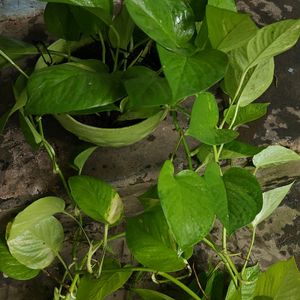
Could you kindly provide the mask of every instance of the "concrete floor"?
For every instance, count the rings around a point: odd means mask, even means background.
[[[33,200],[45,195],[55,194],[64,196],[59,180],[51,172],[51,166],[45,151],[33,152],[25,142],[14,118],[13,117],[0,141],[0,228],[3,229],[8,219],[17,211]],[[160,167],[171,151],[177,136],[169,120],[163,122],[153,135],[134,145],[120,149],[99,148],[87,164],[84,173],[109,181],[118,188],[126,200],[126,210],[128,215],[136,209],[136,196],[156,180]],[[280,143],[300,153],[300,133],[299,129],[300,117],[300,42],[296,47],[276,59],[276,68],[277,86],[273,85],[264,95],[262,101],[271,102],[267,118],[250,124],[250,128],[244,129],[241,135],[244,140],[253,142],[259,145]],[[279,207],[273,216],[260,226],[252,258],[253,262],[259,261],[262,266],[266,267],[277,260],[286,258],[294,255],[300,267],[300,179],[294,186],[283,205]],[[4,5],[0,6],[0,33],[14,37],[21,37],[28,40],[45,38],[40,8],[27,6],[21,17],[17,5],[8,13],[7,8],[18,1],[3,0]],[[287,18],[300,18],[300,0],[275,1],[259,0],[238,1],[240,9],[250,13],[258,24],[262,25]],[[43,274],[32,282],[19,283],[3,278],[0,282],[0,300],[42,300],[51,299],[51,289],[53,282]],[[68,163],[73,150],[80,144],[76,138],[64,132],[54,120],[47,118],[47,133],[58,154],[61,163],[67,174],[71,172]],[[292,164],[283,169],[260,174],[261,180],[270,185],[275,185],[279,182],[274,180],[274,174],[280,174],[282,183],[287,180],[286,176],[300,177],[300,165]],[[0,109],[1,114],[10,104],[9,89],[14,73],[7,71],[1,75],[0,98],[5,100]],[[241,230],[233,240],[232,246],[243,252],[247,247],[248,232]],[[199,245],[196,250],[196,259],[200,265],[213,257]],[[182,168],[182,153],[177,159],[178,170]],[[20,0],[20,5],[31,3],[35,1]],[[218,233],[217,228],[214,234]]]

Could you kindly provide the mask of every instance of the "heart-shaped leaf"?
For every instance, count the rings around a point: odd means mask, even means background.
[[[160,206],[156,206],[135,217],[127,219],[126,232],[126,239],[128,246],[136,260],[143,264],[145,266],[160,271],[171,272],[183,269],[186,265],[185,259],[179,256],[176,248],[176,244],[171,234],[162,210]]]
[[[196,244],[198,242],[202,240],[209,232],[214,222],[214,207],[212,197],[207,187],[204,179],[195,172],[187,170],[174,175],[174,168],[171,161],[166,161],[161,170],[158,181],[158,191],[164,213],[170,228],[175,238],[181,249],[185,249]]]
[[[256,168],[265,168],[278,165],[284,164],[292,161],[296,161],[300,160],[300,156],[295,152],[279,145],[272,145],[274,146],[269,146],[265,149],[260,152],[253,157],[253,164],[254,164]]]
[[[237,10],[235,2],[237,1],[233,0],[208,0],[208,5],[213,6],[224,9],[230,10],[236,12]]]
[[[89,147],[85,149],[75,156],[74,161],[73,160],[74,165],[77,169],[79,174],[80,175],[85,164],[88,159],[97,148],[97,146],[92,146],[94,147]]]
[[[211,145],[218,145],[228,143],[237,138],[238,134],[237,132],[229,129],[216,129],[219,119],[219,112],[217,103],[214,96],[210,93],[202,93],[197,96],[193,106],[190,123],[186,134],[191,136],[197,139],[206,144]]]
[[[269,217],[280,204],[282,201],[286,196],[290,190],[293,184],[293,183],[288,185],[276,188],[267,192],[263,193],[263,206],[260,212],[256,215],[255,219],[250,224],[254,227]]]
[[[4,241],[0,240],[0,271],[4,273],[7,276],[14,279],[19,280],[28,280],[33,278],[37,276],[39,272],[39,270],[35,270],[31,269],[20,263],[11,255]]]
[[[155,1],[149,0],[127,0],[125,3],[130,15],[136,24],[148,35],[154,40],[168,49],[183,48],[192,37],[195,29],[194,22],[194,17],[192,9],[182,0],[159,0]]]
[[[30,77],[27,88],[29,97],[26,107],[26,113],[41,115],[51,113],[64,113],[81,110],[89,109],[95,107],[104,106],[113,103],[125,94],[120,82],[118,74],[109,74],[105,72],[96,72],[92,69],[81,64],[69,63],[53,66],[36,71]]]
[[[110,185],[100,180],[93,177],[80,175],[76,176],[70,177],[68,181],[73,199],[82,211],[87,215],[97,221],[106,223],[112,225],[119,221],[123,214],[124,207],[121,199],[119,195],[114,188]]]
[[[187,56],[169,51],[159,46],[158,48],[160,59],[163,66],[164,72],[173,93],[173,100],[177,101],[189,96],[205,91],[224,77],[228,62],[228,59],[226,55],[220,51],[211,49],[201,51],[191,56]]]
[[[225,52],[228,52],[234,48],[238,48],[254,36],[257,32],[257,28],[255,24],[248,15],[234,12],[226,9],[223,9],[208,5],[206,9],[206,19],[208,27],[209,38],[213,48],[218,49]]]
[[[233,233],[235,230],[251,223],[259,212],[261,211],[263,200],[261,188],[257,180],[251,173],[246,170],[241,168],[236,168],[234,167],[229,169],[224,173],[223,178],[225,184],[228,202],[229,214],[229,234]]]

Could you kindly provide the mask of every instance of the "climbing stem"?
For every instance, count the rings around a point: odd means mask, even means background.
[[[254,227],[252,231],[252,236],[248,252],[242,269],[241,274],[242,278],[248,264],[251,254],[255,240],[256,231],[256,227]]]
[[[102,256],[99,267],[98,272],[98,273],[97,277],[99,278],[101,276],[104,260],[106,253],[107,248],[108,236],[109,225],[107,224],[105,224],[104,227],[103,245],[103,251]]]

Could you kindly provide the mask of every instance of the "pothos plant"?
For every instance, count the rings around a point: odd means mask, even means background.
[[[274,57],[292,47],[298,40],[300,33],[300,20],[284,20],[259,29],[247,14],[237,13],[234,1],[152,0],[100,1],[70,0],[55,0],[48,3],[45,10],[45,20],[50,32],[65,40],[63,49],[43,46],[34,47],[22,42],[1,38],[0,53],[4,61],[8,61],[22,73],[14,86],[16,105],[0,119],[3,128],[11,113],[19,112],[21,126],[31,144],[45,148],[53,164],[53,169],[60,177],[69,197],[67,210],[64,200],[55,196],[38,199],[18,214],[7,226],[6,234],[1,241],[0,270],[8,276],[20,280],[31,279],[58,259],[65,270],[54,293],[54,299],[98,300],[106,297],[124,286],[128,291],[128,300],[136,295],[143,299],[173,299],[170,295],[141,287],[139,279],[143,273],[150,273],[154,282],[172,283],[174,299],[298,299],[300,275],[294,259],[276,263],[263,273],[257,265],[250,265],[250,257],[255,238],[256,227],[272,213],[288,193],[293,183],[264,192],[256,177],[257,170],[298,160],[300,156],[291,150],[278,145],[259,148],[238,141],[238,128],[265,115],[269,103],[253,103],[272,84],[274,73]],[[66,179],[57,162],[55,151],[44,135],[42,119],[43,114],[79,114],[121,111],[127,120],[134,116],[143,119],[160,110],[169,111],[179,136],[173,152],[161,169],[157,184],[139,198],[145,210],[133,217],[124,217],[123,203],[117,191],[110,185],[98,179],[81,174],[84,164],[96,147],[88,147],[73,160],[79,174]],[[220,262],[203,275],[189,265],[194,246],[204,242],[218,257]],[[252,232],[249,248],[242,265],[236,265],[227,246],[232,234],[241,228],[246,228]],[[65,262],[60,254],[64,240],[64,230],[56,214],[64,214],[73,219],[78,226],[70,264]],[[110,241],[124,238],[137,264],[124,266],[117,261],[110,251]],[[100,59],[77,57],[73,50],[85,44],[89,35],[94,39]],[[37,52],[42,56],[30,76],[14,61],[19,58]],[[84,215],[103,225],[103,239],[92,239],[86,231]],[[173,161],[181,143],[186,154],[188,169],[178,173],[174,171]],[[213,86],[222,89],[226,108],[220,111],[215,96],[207,90]],[[220,246],[210,234],[217,218],[220,223],[222,234]],[[235,158],[252,158],[252,165],[244,168],[234,166]],[[109,235],[110,229],[124,221],[127,225],[124,233]],[[189,117],[189,127],[185,131],[178,120],[178,113]],[[157,52],[159,60],[154,69],[147,67],[146,56],[154,60]],[[193,97],[194,103],[191,112],[181,104],[188,97]],[[187,139],[188,135],[200,143],[191,150]]]

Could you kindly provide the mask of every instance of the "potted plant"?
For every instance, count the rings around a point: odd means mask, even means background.
[[[18,100],[12,111],[18,109],[34,139],[46,149],[53,163],[54,170],[60,177],[72,203],[66,210],[64,201],[56,197],[48,197],[37,200],[18,214],[8,225],[5,240],[0,243],[0,269],[14,279],[29,279],[37,275],[40,270],[48,267],[56,257],[66,270],[59,285],[54,292],[54,299],[101,300],[123,286],[131,293],[145,300],[156,299],[221,299],[232,300],[261,299],[299,299],[299,273],[294,259],[276,263],[263,273],[258,266],[249,264],[255,238],[257,225],[266,219],[281,202],[290,190],[293,183],[263,192],[257,177],[259,170],[299,160],[299,154],[279,145],[258,148],[237,140],[239,127],[265,115],[268,103],[252,103],[272,84],[274,69],[274,56],[286,51],[296,43],[300,34],[300,20],[285,20],[258,29],[248,15],[237,13],[233,1],[209,1],[201,6],[199,1],[160,0],[126,0],[125,4],[130,16],[141,29],[156,42],[159,56],[165,77],[148,73],[144,67],[129,68],[124,72],[103,73],[104,64],[73,57],[71,43],[59,42],[56,46],[66,45],[66,52],[49,48],[41,51],[46,62],[51,55],[67,58],[67,62],[48,67],[40,60],[28,81],[26,92],[23,88],[22,80],[17,81],[15,91]],[[83,166],[94,148],[88,149],[78,155],[73,162],[79,173],[66,180],[56,160],[55,152],[44,135],[41,117],[51,107],[51,114],[58,114],[61,107],[68,107],[67,112],[75,111],[78,102],[51,103],[60,100],[59,95],[73,95],[75,100],[78,92],[74,85],[67,89],[65,83],[56,90],[51,88],[70,76],[81,75],[84,71],[86,75],[86,85],[93,84],[94,75],[100,73],[106,88],[112,80],[121,81],[131,99],[145,91],[144,86],[155,87],[153,94],[160,90],[160,97],[155,99],[155,104],[167,105],[179,136],[173,152],[161,168],[157,184],[139,198],[145,209],[135,216],[124,218],[122,200],[114,188],[101,180],[81,174]],[[72,261],[68,265],[60,255],[64,237],[63,228],[54,216],[59,213],[67,215],[77,223],[80,243],[74,242]],[[194,246],[202,242],[219,258],[219,262],[201,277],[190,261]],[[247,228],[251,233],[249,248],[237,265],[232,258],[236,255],[227,248],[231,235],[241,228]],[[127,245],[139,265],[124,265],[112,260],[108,251],[110,241],[125,237]],[[112,1],[66,1],[62,2],[84,5],[80,12],[91,12],[107,23],[107,8],[111,7]],[[154,283],[171,283],[173,295],[139,287],[137,282],[142,273],[150,273]],[[92,239],[85,230],[83,215],[103,224],[103,239]],[[226,109],[220,112],[215,96],[205,90],[222,79],[219,85],[227,96],[224,100],[227,105]],[[174,169],[174,158],[181,143],[186,154],[188,168],[178,173]],[[211,234],[215,219],[219,220],[221,230],[219,246]],[[126,224],[126,231],[110,237],[109,230],[123,220]],[[188,96],[194,96],[194,103],[191,112],[178,104]],[[184,130],[178,122],[177,113],[182,113],[189,116],[188,129]],[[234,165],[234,158],[251,158],[251,164],[244,168]],[[192,136],[200,144],[192,151],[185,137]],[[147,92],[143,100],[153,109],[153,100]],[[121,102],[120,107],[133,104],[126,97]],[[5,58],[19,68],[3,50]],[[85,249],[84,254],[78,257],[78,249]],[[133,107],[137,109],[141,96],[137,101]],[[73,26],[66,32],[74,34]],[[162,98],[166,91],[171,97]],[[162,99],[172,99],[167,103],[163,103]],[[36,119],[31,118],[30,113],[37,115]],[[51,100],[49,96],[57,95]]]

